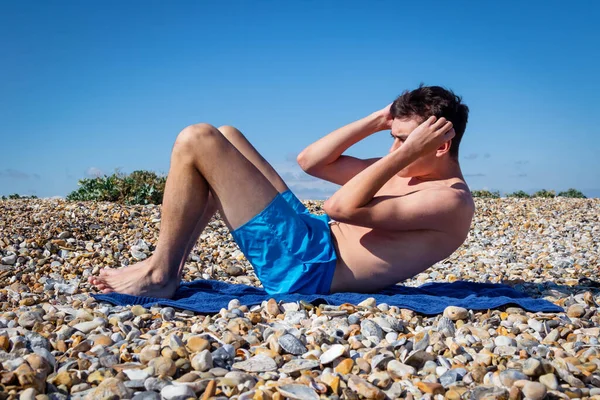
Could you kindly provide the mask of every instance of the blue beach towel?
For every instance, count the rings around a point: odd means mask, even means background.
[[[303,300],[315,304],[339,305],[345,303],[357,304],[370,297],[375,298],[377,302],[412,310],[425,315],[441,314],[447,306],[457,306],[473,310],[485,310],[507,305],[515,305],[531,312],[565,312],[562,308],[544,299],[535,299],[504,284],[479,283],[464,281],[457,281],[452,283],[440,282],[427,283],[418,287],[411,287],[395,285],[372,294],[346,292],[323,295],[284,294],[270,296],[261,288],[240,284],[233,284],[215,280],[197,280],[192,282],[182,283],[172,299],[141,297],[115,293],[91,295],[96,299],[117,305],[141,305],[147,308],[157,305],[178,308],[206,314],[219,312],[221,308],[227,308],[229,301],[237,298],[242,305],[253,306],[271,298],[288,302]]]

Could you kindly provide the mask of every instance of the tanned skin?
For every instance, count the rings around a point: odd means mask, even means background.
[[[457,161],[451,158],[449,151],[454,132],[449,121],[432,117],[422,122],[416,119],[392,119],[389,106],[332,132],[307,147],[296,159],[306,173],[343,186],[324,203],[324,210],[335,222],[330,227],[338,259],[331,287],[332,292],[372,292],[414,276],[453,253],[466,239],[474,212],[474,203]],[[208,124],[196,124],[186,128],[178,135],[172,150],[171,163],[163,198],[161,226],[156,250],[151,257],[127,268],[102,270],[99,276],[89,277],[89,282],[105,293],[115,292],[156,297],[172,297],[180,282],[184,263],[203,230],[217,210],[230,231],[244,224],[266,207],[278,193],[288,190],[288,186],[238,129],[228,126],[217,128]],[[346,149],[368,136],[390,129],[393,143],[385,158],[360,159],[343,155]]]

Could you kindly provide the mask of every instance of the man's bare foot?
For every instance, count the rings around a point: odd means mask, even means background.
[[[116,292],[138,296],[145,296],[159,298],[171,298],[179,285],[179,277],[171,278],[163,273],[154,268],[148,259],[127,267],[116,269],[105,269],[101,270],[99,276],[94,276],[89,278],[89,283],[95,286],[104,293]]]

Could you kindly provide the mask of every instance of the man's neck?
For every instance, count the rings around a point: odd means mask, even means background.
[[[460,166],[458,162],[452,161],[447,161],[444,167],[434,170],[427,174],[413,177],[413,178],[417,183],[419,182],[442,181],[452,179],[457,179],[464,180]]]

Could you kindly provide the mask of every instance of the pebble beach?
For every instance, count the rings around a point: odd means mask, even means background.
[[[279,303],[272,299],[254,307],[242,305],[235,299],[217,314],[202,315],[167,307],[115,306],[94,300],[87,278],[105,267],[129,266],[152,255],[157,242],[161,218],[159,205],[131,206],[100,202],[69,202],[59,199],[0,200],[0,399],[241,399],[547,399],[600,399],[600,199],[477,198],[475,215],[467,241],[453,254],[402,285],[419,286],[428,282],[453,282],[459,280],[507,284],[536,298],[542,298],[564,308],[563,313],[532,313],[513,306],[477,311],[450,306],[441,315],[427,316],[369,299],[359,304],[318,305],[303,302]],[[210,279],[261,286],[253,271],[217,214],[205,229],[186,262],[183,280]],[[322,201],[302,201],[313,213],[322,214]]]

